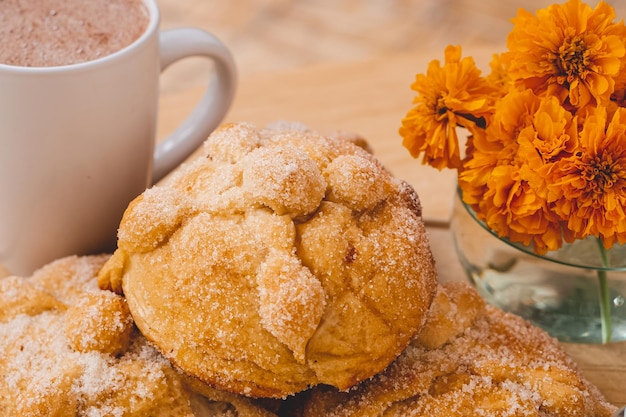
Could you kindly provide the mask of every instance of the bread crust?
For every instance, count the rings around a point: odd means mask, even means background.
[[[317,387],[296,399],[299,405],[295,412],[281,414],[302,417],[373,417],[402,416],[461,417],[478,415],[493,417],[553,417],[571,415],[590,417],[609,417],[617,409],[606,401],[599,391],[582,376],[573,362],[551,337],[520,318],[488,305],[467,283],[452,282],[441,286],[433,303],[426,323],[420,333],[398,359],[383,372],[348,392],[343,392],[327,387]]]
[[[269,417],[277,415],[270,410],[277,404],[259,404],[248,398],[215,390],[204,389],[200,395],[195,389],[195,385],[181,374],[136,330],[124,299],[115,293],[98,289],[96,275],[109,255],[83,257],[71,256],[50,263],[26,278],[12,276],[0,280],[0,409],[0,415],[37,417],[60,416],[101,416],[122,415],[126,417],[191,417],[210,416]]]
[[[182,167],[165,183],[148,190],[129,205],[119,228],[118,249],[99,276],[101,286],[123,292],[139,329],[169,359],[184,372],[212,386],[247,396],[282,398],[323,382],[344,390],[381,371],[398,356],[421,327],[436,288],[436,274],[417,195],[408,184],[394,177],[350,135],[324,136],[298,124],[281,124],[259,129],[247,123],[224,125],[210,136],[204,146],[204,156]]]

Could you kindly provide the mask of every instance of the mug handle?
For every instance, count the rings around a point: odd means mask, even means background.
[[[161,71],[176,61],[186,57],[195,56],[203,56],[213,59],[216,69],[212,72],[209,86],[200,101],[185,120],[163,141],[157,145],[154,154],[154,161],[152,179],[152,184],[156,183],[186,159],[209,135],[223,120],[229,109],[234,97],[237,81],[236,67],[231,53],[221,41],[213,35],[200,29],[188,28],[166,30],[160,33],[160,61]]]

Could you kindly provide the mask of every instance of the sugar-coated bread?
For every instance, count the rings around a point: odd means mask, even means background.
[[[165,182],[147,190],[130,204],[119,227],[118,249],[99,275],[99,285],[124,294],[138,328],[173,364],[199,382],[228,391],[253,397],[285,397],[321,383],[345,390],[385,369],[406,347],[423,324],[436,288],[436,274],[416,192],[406,183],[393,177],[366,149],[364,140],[345,134],[324,136],[298,124],[280,123],[261,129],[247,123],[223,125],[206,140],[203,156],[182,167]]]
[[[610,417],[616,408],[608,403],[595,387],[581,375],[572,361],[551,337],[544,332],[518,317],[506,313],[486,304],[480,296],[465,283],[448,283],[440,288],[430,310],[428,320],[420,333],[398,359],[383,372],[348,392],[343,392],[327,387],[317,387],[301,395],[293,412],[280,414],[292,417],[346,417],[350,416],[371,417],[418,416],[441,417],[559,417],[563,416]]]
[[[68,257],[50,263],[26,278],[12,276],[0,280],[0,416],[49,417],[108,417],[113,416],[136,417],[270,417],[276,415],[271,410],[274,404],[258,404],[249,398],[204,387],[201,393],[194,389],[194,383],[179,372],[135,330],[125,299],[115,293],[98,288],[96,274],[108,257],[109,256]]]

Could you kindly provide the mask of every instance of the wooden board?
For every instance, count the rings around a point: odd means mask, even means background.
[[[430,55],[404,55],[382,56],[369,61],[326,65],[280,73],[259,74],[241,80],[237,96],[226,121],[247,121],[261,126],[277,120],[299,121],[325,133],[339,129],[357,133],[368,139],[379,159],[398,176],[407,180],[415,187],[421,198],[431,240],[431,247],[435,257],[441,281],[465,279],[454,250],[448,223],[452,210],[452,201],[455,188],[455,173],[450,171],[439,172],[414,160],[402,146],[397,132],[401,119],[410,108],[413,94],[409,87],[415,74],[425,70]],[[626,405],[626,342],[608,345],[562,344],[576,361],[588,379],[596,385],[613,404]],[[185,117],[201,96],[203,89],[193,88],[161,97],[160,109],[159,137],[163,138]],[[488,50],[467,51],[477,57],[477,61],[486,62],[490,54]],[[0,267],[0,277],[9,274]]]

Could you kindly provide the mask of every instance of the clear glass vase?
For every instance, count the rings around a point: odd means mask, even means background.
[[[456,196],[451,226],[457,253],[471,283],[488,302],[504,310],[518,315],[547,331],[552,336],[566,342],[601,343],[626,340],[626,245],[617,245],[608,250],[602,250],[596,239],[581,240],[545,255],[535,255],[531,248],[501,239],[476,218],[474,212]]]

